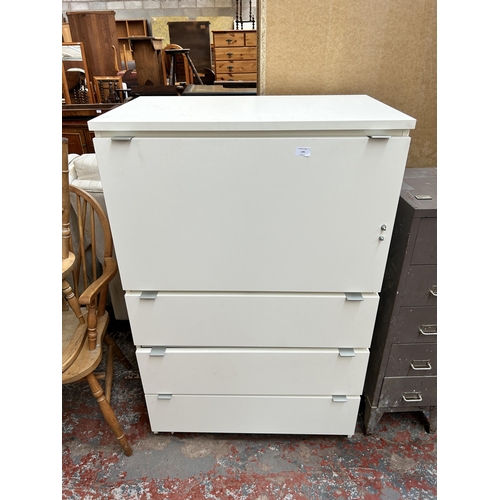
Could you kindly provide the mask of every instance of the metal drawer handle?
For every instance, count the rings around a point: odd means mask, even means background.
[[[402,394],[402,397],[405,402],[419,402],[423,400],[422,396],[420,392],[406,392]]]
[[[225,54],[229,57],[230,57],[234,54],[232,52],[228,52]]]
[[[431,370],[432,368],[430,361],[431,360],[412,360],[410,364],[410,365],[412,369],[417,371],[426,370]]]
[[[111,138],[111,141],[126,141],[124,142],[130,141],[135,137],[131,136],[116,136]]]
[[[432,296],[437,297],[437,285],[433,285],[429,291],[429,292]]]
[[[234,67],[235,66],[229,65],[227,66],[228,70],[230,70],[231,71]]]
[[[432,335],[437,335],[437,325],[435,324],[431,324],[427,325],[422,325],[419,329],[419,333],[420,333],[427,336]]]
[[[234,41],[231,39],[226,39],[226,41],[229,45],[230,44]]]

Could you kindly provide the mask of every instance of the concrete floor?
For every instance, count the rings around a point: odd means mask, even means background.
[[[80,383],[63,386],[62,401],[62,498],[78,500],[112,499],[154,500],[161,499],[184,500],[211,499],[265,500],[278,499],[313,499],[364,500],[437,499],[436,434],[427,434],[424,424],[425,419],[422,413],[396,413],[383,415],[376,434],[366,437],[363,432],[361,407],[355,433],[352,437],[334,436],[200,434],[154,434],[150,431],[148,417],[135,357],[131,333],[127,322],[112,322],[110,332],[133,364],[133,370],[127,370],[116,362],[112,404],[133,450],[132,457],[126,457],[103,419],[99,409],[86,384]]]

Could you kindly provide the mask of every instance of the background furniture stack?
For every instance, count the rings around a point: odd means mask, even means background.
[[[221,96],[196,98],[196,107],[186,99],[139,97],[89,122],[92,132],[123,286],[152,430],[156,432],[219,432],[337,434],[350,435],[354,433],[383,276],[414,119],[367,96]]]
[[[429,430],[435,432],[437,425],[437,251],[437,168],[413,168],[406,171],[400,197],[394,234],[392,240],[388,263],[384,278],[380,303],[371,349],[371,354],[364,391],[365,407],[365,431],[368,435],[374,432],[380,419],[385,412],[404,411],[427,411],[429,415]]]

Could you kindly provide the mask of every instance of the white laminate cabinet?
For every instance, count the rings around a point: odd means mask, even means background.
[[[201,96],[194,102],[183,98],[141,97],[90,121],[103,187],[150,419],[152,431],[350,434],[354,432],[382,281],[414,119],[367,96]]]

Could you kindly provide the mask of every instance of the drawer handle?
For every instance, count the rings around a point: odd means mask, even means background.
[[[339,356],[344,357],[355,357],[355,352],[353,348],[339,348]]]
[[[130,141],[135,137],[131,136],[116,136],[111,138],[112,141]]]
[[[332,401],[338,403],[343,403],[347,402],[347,396],[345,395],[332,395]]]
[[[172,399],[172,394],[158,394],[157,397],[158,400],[168,400]]]
[[[431,324],[427,325],[423,325],[419,328],[419,332],[420,334],[428,336],[433,335],[437,335],[437,325],[435,324]]]
[[[164,357],[166,353],[166,347],[164,346],[154,346],[156,347],[152,347],[149,356],[152,357]]]
[[[429,291],[429,292],[432,296],[437,297],[437,285],[433,285]]]
[[[430,361],[431,360],[412,360],[410,364],[411,368],[416,371],[429,370],[433,369],[432,368]]]
[[[422,396],[420,392],[407,392],[403,393],[402,397],[405,402],[419,402],[423,400]]]
[[[345,292],[346,300],[351,301],[363,301],[364,299],[362,293],[350,292]]]
[[[159,291],[142,291],[140,296],[139,299],[142,300],[154,300],[157,298],[158,292]]]
[[[227,66],[228,70],[230,70],[231,71],[234,67],[235,66],[229,65]]]
[[[231,39],[226,39],[226,41],[229,45],[230,44],[234,41]]]
[[[228,52],[225,54],[229,57],[230,57],[234,54],[232,52]]]

